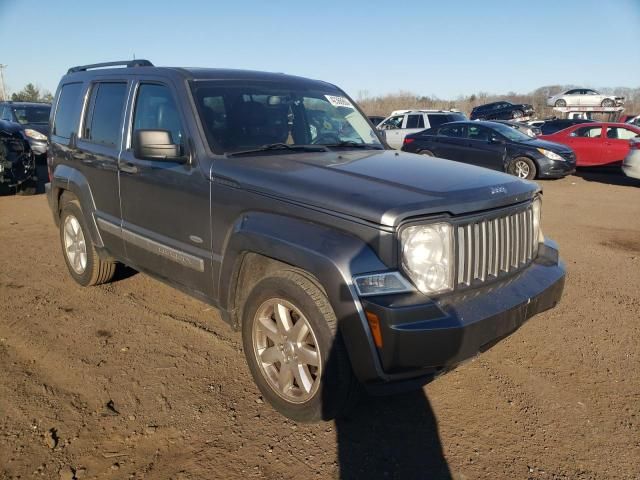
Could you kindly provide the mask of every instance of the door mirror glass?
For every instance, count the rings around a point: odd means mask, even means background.
[[[133,140],[133,149],[135,157],[141,159],[167,161],[183,161],[186,159],[182,156],[181,145],[173,143],[170,130],[154,130],[140,129],[134,131]]]

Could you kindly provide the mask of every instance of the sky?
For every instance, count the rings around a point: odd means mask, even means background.
[[[292,1],[266,0],[183,0],[171,2],[144,0],[74,1],[0,0],[0,64],[5,64],[5,82],[11,92],[19,90],[29,81],[53,93],[61,76],[73,65],[143,57],[157,65],[178,66],[225,67],[282,72],[328,81],[341,87],[353,97],[406,91],[448,99],[477,92],[500,93],[527,93],[543,85],[570,84],[591,87],[640,87],[640,0],[537,0],[533,1],[505,0],[385,0]]]

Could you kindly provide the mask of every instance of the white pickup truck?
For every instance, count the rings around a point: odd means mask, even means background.
[[[447,122],[468,120],[465,115],[455,110],[397,110],[392,112],[390,116],[385,119],[377,125],[378,130],[382,131],[389,146],[395,149],[401,148],[406,135],[424,130],[429,128],[436,127]]]

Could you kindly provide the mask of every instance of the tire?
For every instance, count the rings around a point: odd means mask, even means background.
[[[536,165],[533,160],[527,157],[517,157],[511,161],[508,167],[508,173],[523,179],[531,180],[535,178],[537,174],[537,169]]]
[[[558,99],[555,103],[554,106],[557,107],[566,107],[567,105],[566,101],[562,99]]]
[[[429,156],[430,157],[434,157],[434,153],[429,150],[422,150],[418,152],[421,155]]]
[[[279,413],[295,421],[308,422],[327,420],[346,415],[355,404],[359,388],[351,368],[347,353],[337,328],[337,319],[325,294],[308,278],[294,271],[283,270],[261,280],[253,287],[242,307],[242,337],[245,355],[254,380],[265,398]],[[314,362],[308,363],[302,359],[304,350],[305,356]],[[278,328],[286,322],[290,329]],[[283,330],[288,337],[282,336]]]
[[[36,180],[32,179],[23,183],[18,187],[17,194],[18,195],[28,196],[36,194],[37,190]]]
[[[100,259],[94,246],[79,202],[76,198],[64,194],[62,200],[60,219],[60,239],[64,260],[73,279],[82,286],[91,286],[105,283],[111,280],[115,272],[116,263]]]
[[[606,108],[607,107],[613,107],[615,106],[615,102],[611,99],[607,99],[609,98],[605,99],[601,102],[601,106]]]
[[[515,110],[512,114],[512,118],[515,119],[521,118],[524,116],[524,112],[521,110]]]

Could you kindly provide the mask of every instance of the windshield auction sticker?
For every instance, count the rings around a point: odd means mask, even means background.
[[[340,107],[355,108],[352,104],[347,98],[340,96],[325,95],[325,97],[333,107]]]

